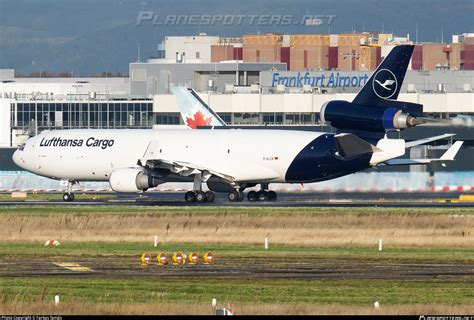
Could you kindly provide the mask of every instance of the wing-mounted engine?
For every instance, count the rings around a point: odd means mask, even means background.
[[[112,172],[109,181],[109,183],[112,189],[117,192],[127,192],[134,193],[142,191],[146,191],[147,189],[155,187],[164,182],[146,172],[143,168],[120,168],[122,169],[117,169]]]

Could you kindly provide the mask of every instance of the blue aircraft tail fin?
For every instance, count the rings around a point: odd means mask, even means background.
[[[400,91],[406,72],[409,63],[414,49],[414,45],[401,45],[393,48],[389,54],[385,58],[374,72],[371,77],[354,99],[352,103],[363,105],[367,105],[386,106],[391,105],[391,100],[396,100]]]

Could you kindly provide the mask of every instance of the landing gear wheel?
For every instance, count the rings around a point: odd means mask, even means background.
[[[196,202],[197,202],[201,203],[206,202],[207,198],[205,193],[202,191],[197,191],[195,192],[195,196]]]
[[[269,191],[268,194],[268,200],[271,201],[276,201],[277,199],[277,193],[274,191]]]
[[[269,197],[268,192],[264,191],[258,191],[257,194],[258,201],[267,201]]]
[[[248,191],[247,197],[248,201],[253,202],[254,202],[258,200],[257,193],[256,191],[250,191],[249,193]]]
[[[63,201],[67,202],[71,202],[74,201],[74,194],[72,193],[64,193],[63,196]]]
[[[240,192],[236,190],[232,191],[228,193],[228,198],[230,202],[236,202],[240,200]]]
[[[214,192],[210,191],[208,191],[205,193],[207,200],[207,202],[214,202],[215,198],[215,196]]]
[[[185,193],[185,201],[189,203],[191,202],[195,202],[196,200],[196,196],[194,192],[193,191],[189,191]]]

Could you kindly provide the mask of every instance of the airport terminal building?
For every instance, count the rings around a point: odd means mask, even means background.
[[[180,65],[179,71],[175,72],[176,65],[170,71],[169,64],[143,63],[131,63],[131,78],[51,78],[47,79],[21,78],[12,78],[0,84],[0,99],[2,127],[0,131],[0,147],[16,147],[28,137],[44,130],[83,128],[149,128],[163,126],[178,125],[182,122],[175,99],[168,89],[174,84],[184,84],[197,90],[203,100],[209,104],[227,123],[234,125],[289,125],[310,126],[321,125],[319,113],[322,105],[331,100],[352,100],[356,93],[370,76],[372,72],[312,71],[285,71],[285,65],[271,66],[267,64],[239,64],[237,72],[237,64],[226,64]],[[433,117],[442,118],[458,116],[459,121],[468,121],[469,117],[474,115],[474,71],[408,71],[400,95],[399,100],[423,104],[425,113]],[[160,82],[160,75],[167,72],[174,77]],[[208,72],[212,67],[219,68],[218,73],[212,75]],[[137,73],[147,76],[140,78]],[[319,83],[315,87],[310,83]]]

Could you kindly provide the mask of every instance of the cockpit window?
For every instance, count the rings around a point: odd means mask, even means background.
[[[22,151],[25,149],[26,144],[24,143],[19,146],[19,150]]]

